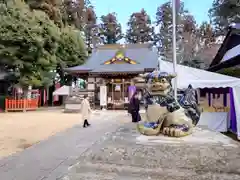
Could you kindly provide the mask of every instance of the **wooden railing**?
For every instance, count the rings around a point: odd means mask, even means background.
[[[14,99],[5,99],[5,112],[12,111],[21,111],[36,110],[38,107],[38,99],[22,99],[18,100]]]

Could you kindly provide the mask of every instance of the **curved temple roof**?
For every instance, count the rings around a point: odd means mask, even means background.
[[[113,72],[118,73],[127,72],[125,73],[138,72],[140,73],[149,70],[153,70],[157,68],[158,62],[158,56],[157,52],[153,51],[150,45],[146,44],[133,44],[124,46],[118,45],[104,45],[97,48],[95,52],[93,52],[92,56],[87,60],[85,64],[65,69],[67,72],[74,73],[82,73],[86,72],[91,73],[111,73]],[[118,55],[121,50],[124,53],[120,56]],[[116,58],[121,57],[120,60]]]
[[[215,57],[210,65],[211,66],[207,69],[210,71],[217,71],[224,68],[232,67],[236,65],[240,64],[240,24],[233,23],[229,28],[228,32],[220,48]]]

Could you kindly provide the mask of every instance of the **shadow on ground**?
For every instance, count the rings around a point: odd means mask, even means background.
[[[236,147],[223,146],[221,143],[209,144],[180,143],[172,144],[157,143],[149,145],[138,143],[136,139],[139,135],[133,124],[129,124],[120,128],[115,132],[103,138],[90,149],[80,156],[79,163],[71,167],[67,176],[63,177],[61,180],[69,179],[70,180],[120,180],[144,180],[148,179],[157,180],[163,180],[167,179],[176,180],[212,180],[216,179],[229,180],[240,180],[240,150],[238,145],[235,141]]]
[[[224,135],[230,138],[235,141],[239,142],[238,138],[237,140],[237,135],[231,132],[224,132],[226,133],[221,133]]]

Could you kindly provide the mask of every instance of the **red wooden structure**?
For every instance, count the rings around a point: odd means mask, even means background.
[[[38,98],[34,98],[36,99],[18,99],[20,100],[16,99],[5,99],[5,112],[12,111],[21,111],[36,110],[38,107]]]

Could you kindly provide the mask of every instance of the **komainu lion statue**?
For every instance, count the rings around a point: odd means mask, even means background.
[[[198,109],[194,89],[190,86],[184,94],[179,101],[174,98],[172,86],[171,81],[175,76],[164,72],[154,71],[154,72],[143,75],[140,77],[144,78],[147,84],[147,88],[143,88],[143,98],[146,110],[145,114],[141,114],[143,121],[138,123],[137,127],[138,131],[142,134],[151,136],[160,134],[161,133],[168,136],[175,137],[180,137],[188,135],[192,133],[192,130],[199,120],[200,115],[200,111]]]

